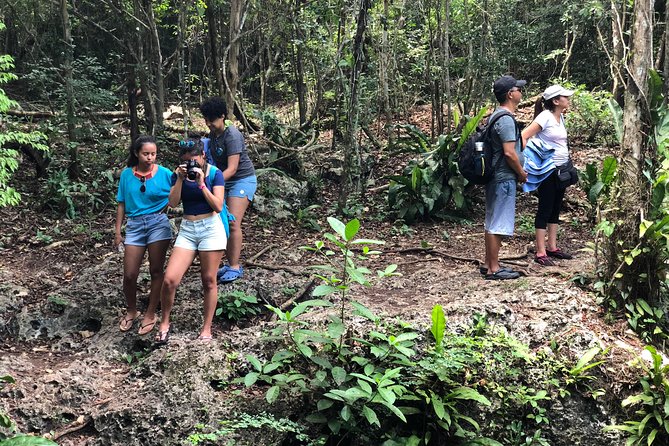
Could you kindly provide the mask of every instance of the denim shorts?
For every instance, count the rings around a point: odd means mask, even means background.
[[[140,246],[146,246],[158,241],[167,240],[171,240],[173,235],[172,228],[166,214],[162,213],[156,213],[133,217],[128,217],[125,230],[125,245]]]
[[[249,201],[253,201],[257,186],[257,177],[254,175],[236,180],[229,180],[225,182],[225,197],[248,198]]]
[[[214,251],[225,250],[227,243],[227,239],[225,231],[220,215],[218,214],[209,217],[194,221],[182,219],[177,238],[174,246],[193,251]]]
[[[492,181],[486,185],[486,206],[485,229],[488,233],[506,236],[512,236],[514,232],[515,216],[516,184],[516,180],[508,180],[498,182]]]

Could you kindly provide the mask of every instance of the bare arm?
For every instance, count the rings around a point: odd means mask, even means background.
[[[175,171],[177,178],[175,184],[171,187],[168,199],[168,205],[173,208],[177,206],[181,200],[181,191],[184,179],[186,175],[186,170],[185,165],[179,165]]]
[[[542,127],[535,121],[534,121],[522,131],[522,141],[523,147],[525,147],[527,143],[527,141],[538,133],[542,130]]]
[[[219,213],[221,212],[223,207],[224,193],[224,186],[213,186],[213,192],[209,190],[206,186],[204,179],[205,175],[203,171],[199,169],[196,169],[198,186],[202,192],[205,199],[214,212]],[[207,171],[207,177],[210,172],[211,166],[208,166]]]
[[[523,169],[521,165],[515,148],[517,143],[513,141],[502,143],[503,151],[507,163],[516,174],[519,183],[525,183],[527,179],[527,173]]]
[[[123,242],[123,238],[121,234],[121,229],[122,225],[125,215],[125,206],[124,202],[119,202],[117,207],[115,227],[115,234],[114,247],[116,247]]]
[[[239,154],[236,154],[228,156],[227,161],[227,168],[223,172],[224,180],[227,181],[235,175],[237,171],[241,155]]]

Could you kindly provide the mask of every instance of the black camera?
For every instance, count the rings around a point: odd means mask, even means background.
[[[196,160],[192,159],[187,161],[186,162],[187,178],[192,181],[196,180],[197,174],[197,172],[193,169],[199,168],[201,168],[200,167]]]

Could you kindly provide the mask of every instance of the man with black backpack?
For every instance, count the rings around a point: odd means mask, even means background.
[[[495,80],[493,88],[495,96],[500,105],[489,118],[490,122],[496,121],[490,130],[490,142],[493,152],[494,177],[485,185],[486,191],[485,240],[485,265],[480,269],[487,280],[498,280],[515,279],[519,277],[519,273],[509,268],[501,268],[499,264],[499,253],[503,236],[512,236],[514,232],[515,214],[516,182],[523,184],[527,179],[527,174],[523,169],[523,156],[521,152],[521,138],[517,123],[512,115],[516,110],[522,98],[522,89],[527,83],[523,80],[517,80],[513,77],[507,75]],[[504,114],[498,119],[494,119],[497,114]]]

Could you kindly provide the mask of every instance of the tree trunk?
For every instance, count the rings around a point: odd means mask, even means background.
[[[63,38],[65,46],[63,67],[66,99],[66,118],[68,138],[71,143],[75,140],[75,112],[72,65],[73,59],[73,44],[71,34],[71,28],[67,0],[60,0],[60,13],[63,26]],[[70,164],[68,170],[70,178],[74,180],[78,179],[80,175],[80,164],[78,152],[78,147],[74,144],[70,144],[69,154],[70,156]]]
[[[391,55],[388,40],[389,1],[390,0],[383,0],[382,34],[381,48],[379,64],[379,79],[381,86],[381,106],[382,112],[384,113],[386,121],[385,126],[388,136],[389,136],[393,133],[389,130],[392,120],[392,114],[390,106],[388,67]]]
[[[212,71],[214,73],[215,85],[215,89],[218,95],[222,97],[225,96],[225,90],[222,72],[220,64],[219,40],[219,30],[216,19],[217,15],[215,0],[206,0],[206,15],[208,27],[208,33],[210,48],[210,52]]]
[[[612,70],[613,78],[612,93],[615,99],[619,104],[623,105],[624,81],[622,73],[622,68],[625,51],[625,43],[624,39],[626,16],[625,1],[621,2],[620,7],[617,0],[611,0],[611,8],[612,46]]]
[[[361,0],[357,23],[357,28],[353,48],[353,65],[349,85],[350,96],[347,109],[347,130],[345,136],[345,155],[342,179],[343,184],[340,190],[339,203],[339,210],[344,209],[352,186],[353,192],[360,193],[362,188],[361,179],[361,173],[362,167],[360,147],[357,141],[358,133],[358,123],[359,105],[358,101],[359,79],[362,69],[362,64],[364,56],[364,39],[367,26],[368,12],[371,6],[371,0]],[[353,178],[357,178],[354,185]]]
[[[294,46],[295,54],[295,85],[298,101],[299,123],[300,126],[306,122],[307,117],[306,88],[304,80],[304,38],[300,24],[300,18],[301,0],[295,0],[295,8],[293,20],[294,41],[297,42]]]
[[[231,119],[234,115],[236,96],[239,80],[239,65],[240,43],[239,35],[241,31],[241,20],[244,7],[244,0],[230,0],[230,13],[229,36],[230,40],[227,61],[227,87],[225,96],[228,112],[228,118]]]
[[[145,7],[145,12],[150,32],[152,47],[151,55],[152,61],[152,72],[155,85],[155,96],[154,100],[155,106],[155,123],[159,130],[163,124],[163,117],[165,98],[165,92],[163,70],[163,59],[160,41],[152,1],[148,1]]]
[[[626,250],[634,248],[639,242],[639,225],[642,217],[646,215],[648,199],[642,169],[648,146],[648,138],[650,123],[648,104],[645,100],[648,96],[648,71],[652,64],[652,23],[653,5],[652,0],[637,0],[634,4],[634,18],[631,39],[631,58],[627,67],[628,78],[624,101],[623,134],[621,164],[619,170],[618,197],[614,207],[618,209],[616,214],[617,224],[615,232],[609,240],[610,253],[608,269],[612,282],[616,273],[621,273],[623,277],[615,279],[616,289],[612,290],[618,297],[628,295],[631,299],[641,298],[648,299],[652,296],[650,280],[639,281],[640,266],[646,253],[638,257],[629,265],[621,261]]]
[[[666,0],[665,5],[665,26],[663,44],[664,49],[664,53],[663,68],[662,68],[664,79],[663,89],[664,91],[664,98],[665,104],[667,103],[669,94],[669,0]]]

